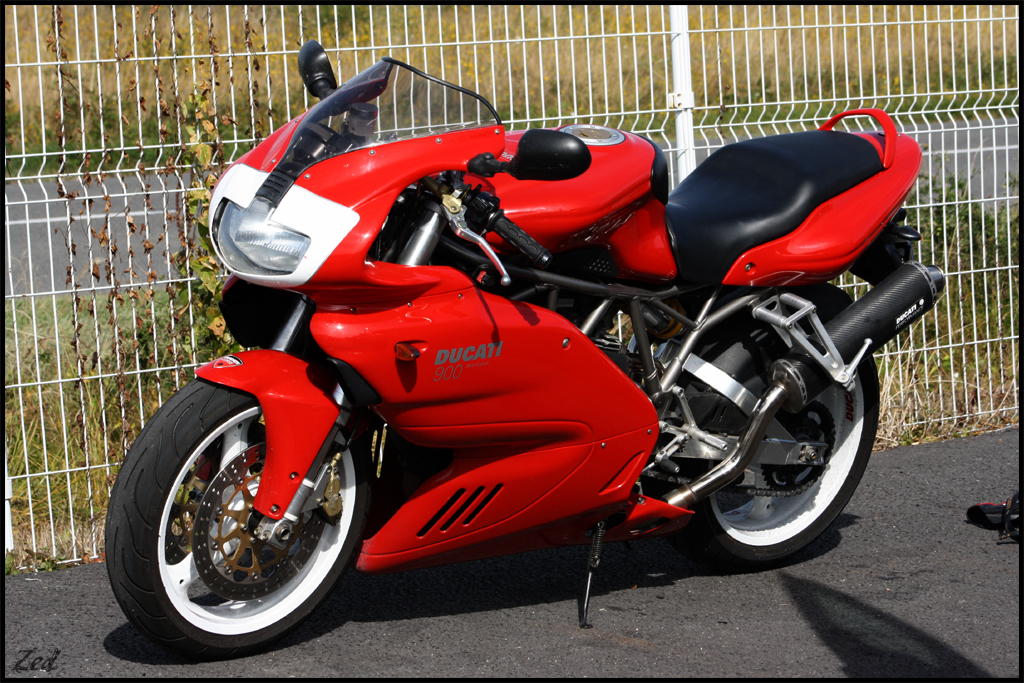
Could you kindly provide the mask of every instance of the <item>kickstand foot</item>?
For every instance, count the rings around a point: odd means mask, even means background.
[[[599,565],[603,548],[603,540],[605,533],[606,523],[602,520],[593,528],[591,548],[588,558],[587,574],[584,594],[578,603],[579,625],[581,629],[593,628],[588,622],[589,596],[594,572]]]

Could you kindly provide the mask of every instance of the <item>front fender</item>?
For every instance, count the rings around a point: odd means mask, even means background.
[[[264,413],[266,434],[266,458],[254,506],[257,511],[274,520],[282,517],[316,456],[339,416],[343,394],[337,381],[327,368],[280,351],[270,350],[253,350],[224,357],[197,368],[196,376],[208,382],[246,392],[256,397]]]

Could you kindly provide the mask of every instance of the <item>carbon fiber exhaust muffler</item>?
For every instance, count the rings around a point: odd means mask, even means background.
[[[842,358],[850,362],[860,350],[867,338],[873,340],[866,350],[868,355],[883,346],[934,306],[944,288],[945,277],[937,266],[926,266],[914,261],[906,263],[825,325],[825,329]],[[771,379],[786,388],[788,397],[782,408],[791,412],[798,412],[832,384],[832,378],[821,366],[798,349],[772,364],[770,373]]]
[[[866,339],[872,340],[864,353],[873,353],[933,307],[944,286],[944,274],[935,266],[924,266],[916,262],[907,262],[877,286],[825,325],[825,329],[842,358],[850,363],[862,350]],[[820,365],[803,352],[795,350],[771,365],[771,383],[755,407],[733,454],[703,476],[668,493],[663,498],[667,503],[680,507],[689,507],[731,482],[753,461],[769,424],[779,409],[797,413],[835,381]]]

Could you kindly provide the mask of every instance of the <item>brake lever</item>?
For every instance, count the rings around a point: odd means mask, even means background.
[[[470,229],[465,219],[466,207],[462,205],[458,213],[448,216],[450,225],[457,236],[480,247],[501,275],[501,284],[506,287],[511,284],[511,278],[491,246],[483,237]]]

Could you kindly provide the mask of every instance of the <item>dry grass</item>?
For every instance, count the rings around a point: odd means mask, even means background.
[[[1004,107],[1004,116],[1011,114],[1018,84],[1017,8],[997,6],[885,6],[704,6],[690,10],[691,45],[694,62],[693,76],[698,105],[695,119],[707,136],[730,135],[730,128],[771,122],[782,126],[818,121],[847,108],[879,107],[894,115],[916,113],[918,119],[976,116],[979,108]],[[998,97],[1000,91],[1012,94],[1010,99]]]
[[[5,77],[12,88],[6,95],[5,132],[11,152],[31,155],[27,167],[55,173],[62,148],[67,154],[64,172],[96,171],[114,166],[151,168],[182,163],[188,95],[205,92],[215,107],[221,151],[230,159],[306,108],[310,102],[295,69],[295,54],[304,39],[317,38],[327,49],[343,81],[387,54],[489,97],[506,121],[531,119],[549,126],[557,120],[599,116],[599,121],[628,128],[649,129],[651,116],[639,117],[628,113],[665,108],[665,75],[667,71],[667,15],[662,8],[444,7],[417,10],[376,6],[327,9],[289,6],[207,8],[106,6],[62,8],[55,18],[52,7],[6,7]],[[16,166],[5,173],[23,175]],[[653,124],[660,131],[666,116]]]
[[[5,6],[5,78],[11,87],[5,98],[5,136],[11,153],[34,155],[5,169],[6,176],[57,170],[62,149],[67,150],[64,173],[180,164],[189,136],[183,131],[189,94],[207,92],[217,110],[219,152],[230,159],[306,108],[309,100],[295,71],[295,53],[304,39],[317,38],[327,49],[342,79],[347,79],[386,53],[479,92],[493,102],[504,120],[549,125],[568,120],[589,120],[658,135],[673,123],[667,108],[670,51],[667,7],[460,6],[413,9],[407,7],[193,6],[60,6],[9,6]],[[768,123],[805,125],[847,107],[880,106],[891,112],[962,116],[984,107],[1014,108],[1012,102],[995,94],[1017,92],[1016,7],[792,6],[694,6],[688,13],[698,131],[729,135],[729,128]]]

